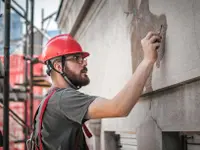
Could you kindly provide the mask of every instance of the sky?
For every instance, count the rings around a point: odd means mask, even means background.
[[[44,8],[44,16],[46,17],[53,13],[53,12],[58,11],[59,6],[60,2],[60,0],[35,0],[35,15],[34,22],[35,26],[38,26],[36,27],[41,28],[41,9]],[[55,20],[56,14],[50,23],[48,27],[49,30],[52,30],[57,29],[57,25],[55,21]],[[17,2],[24,8],[25,8],[25,4],[26,0],[14,0]],[[46,21],[46,24],[43,26],[46,27],[47,23]],[[30,2],[30,0],[29,0],[29,4]]]
[[[35,12],[34,25],[40,29],[41,29],[41,18],[42,20],[41,13],[41,9],[44,8],[44,17],[46,17],[58,10],[60,4],[60,0],[35,0]],[[55,20],[56,16],[55,14],[54,17],[51,21],[47,29],[49,31],[53,30],[57,30],[57,24]],[[14,0],[18,3],[25,9],[26,5],[26,0]],[[14,4],[12,0],[11,0],[11,4],[19,11],[23,14],[23,13],[19,7],[18,7]],[[1,7],[0,11],[1,11],[0,13],[4,13],[4,9],[2,7],[4,6],[4,2],[3,4],[2,2],[0,7]],[[25,25],[23,22],[23,25],[22,30],[24,34],[25,32]],[[44,29],[46,29],[46,28],[48,21],[44,25]],[[3,50],[0,46],[0,55],[2,54],[2,50]],[[3,35],[3,31],[1,31],[0,34],[1,35]],[[32,0],[29,0],[29,8],[30,6],[30,1]],[[22,21],[25,22],[25,20],[21,18]],[[30,12],[29,14],[29,21],[30,19]],[[52,33],[54,33],[53,31]],[[2,37],[4,36],[0,36]],[[29,9],[30,11],[30,8]]]

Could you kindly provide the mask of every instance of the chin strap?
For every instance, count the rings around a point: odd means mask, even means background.
[[[65,73],[60,73],[64,79],[70,86],[71,87],[75,89],[76,90],[80,89],[82,87],[80,86],[76,86],[70,81]]]
[[[60,74],[64,79],[70,86],[71,87],[76,90],[80,89],[82,87],[80,86],[75,86],[70,80],[67,76],[65,72],[64,74],[64,68],[65,58],[63,55],[61,59],[62,61],[62,72],[60,72],[54,68],[52,62],[49,60],[47,63],[47,71],[46,71],[49,76],[50,76],[50,73],[52,69]]]

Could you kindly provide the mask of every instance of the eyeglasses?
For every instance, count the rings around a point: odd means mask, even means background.
[[[84,64],[82,63],[88,59],[86,59],[82,56],[84,55],[73,55],[66,57],[66,59],[64,60],[69,61],[70,60],[78,63],[79,64]]]

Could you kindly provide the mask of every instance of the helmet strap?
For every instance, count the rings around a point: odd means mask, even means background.
[[[49,62],[48,60],[47,64],[47,68],[46,72],[49,77],[50,75],[50,73],[53,67],[51,66],[53,66],[50,60]]]
[[[61,74],[64,79],[70,86],[71,87],[75,89],[76,90],[80,89],[82,87],[80,86],[75,86],[68,78],[66,74],[65,72],[64,74],[64,68],[65,58],[66,57],[62,56],[62,72],[60,72],[54,68],[54,67],[51,61],[49,60],[47,64],[47,71],[46,71],[49,76],[50,76],[50,73],[52,69],[60,74]]]
[[[52,69],[57,72],[60,73],[59,71],[55,69],[51,61],[49,60],[47,63],[47,71],[46,71],[49,76],[50,76],[50,73]]]
[[[70,81],[65,73],[60,73],[63,77],[66,82],[70,85],[70,87],[74,88],[76,90],[80,89],[81,87],[76,86]]]
[[[62,56],[61,60],[62,66],[62,73],[60,73],[63,77],[66,82],[73,88],[77,90],[81,88],[81,86],[75,86],[70,80],[67,76],[68,75],[64,72],[65,60],[65,56]]]

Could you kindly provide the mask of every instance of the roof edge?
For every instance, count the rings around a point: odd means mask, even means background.
[[[56,17],[55,21],[56,20],[57,21],[60,14],[61,8],[64,1],[65,0],[61,0],[58,10]]]

